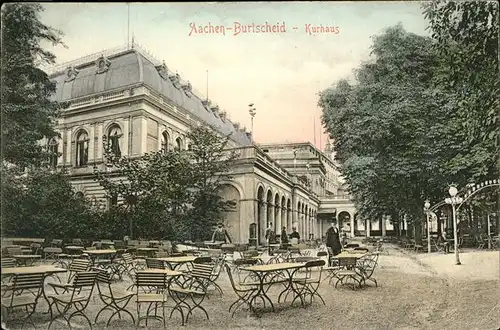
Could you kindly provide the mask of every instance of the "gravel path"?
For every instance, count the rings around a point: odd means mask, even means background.
[[[260,317],[251,316],[247,310],[239,310],[232,319],[228,310],[229,306],[236,298],[224,273],[218,281],[225,293],[222,297],[214,293],[203,303],[209,314],[211,320],[205,320],[201,314],[195,314],[186,326],[181,327],[177,315],[167,321],[167,329],[287,329],[388,329],[438,329],[491,330],[500,328],[500,282],[498,273],[500,257],[499,251],[468,252],[461,255],[463,265],[455,267],[453,254],[448,255],[430,254],[409,254],[390,248],[387,255],[380,255],[379,266],[374,275],[378,282],[378,288],[373,285],[354,291],[346,287],[335,288],[326,281],[321,283],[320,292],[325,301],[326,305],[317,300],[307,307],[280,305],[276,313],[266,312]],[[129,319],[122,321],[113,321],[109,329],[134,329]],[[47,315],[36,314],[37,328],[48,328]],[[89,313],[93,318],[102,305],[98,298],[89,305]],[[158,322],[152,321],[148,329],[164,328]],[[85,329],[81,320],[76,319],[74,329]],[[135,305],[132,300],[129,310],[136,316]],[[105,329],[103,322],[99,322],[93,329]],[[65,328],[59,325],[50,329]]]

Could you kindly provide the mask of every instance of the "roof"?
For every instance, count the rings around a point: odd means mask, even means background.
[[[145,55],[136,49],[129,49],[105,57],[109,66],[105,72],[97,73],[96,63],[98,56],[85,63],[75,66],[77,72],[73,79],[68,79],[68,70],[51,75],[50,79],[56,82],[56,92],[53,99],[57,101],[66,101],[121,88],[142,83],[164,96],[180,107],[185,109],[201,120],[214,127],[224,134],[232,134],[231,138],[241,145],[252,145],[251,140],[247,133],[235,128],[233,123],[228,119],[223,120],[208,108],[204,106],[201,99],[193,93],[186,93],[179,83],[176,87],[169,77],[167,69],[163,71]]]

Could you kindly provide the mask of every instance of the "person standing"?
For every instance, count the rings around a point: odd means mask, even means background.
[[[289,241],[288,236],[286,231],[286,227],[283,226],[282,229],[280,239],[281,237],[281,244],[284,245],[288,245]]]
[[[331,222],[331,226],[326,232],[326,246],[331,248],[333,255],[334,256],[338,255],[342,250],[342,244],[341,246],[339,231],[334,220]]]
[[[214,231],[212,237],[212,242],[218,242],[231,243],[231,239],[226,229],[224,228],[222,223],[219,223],[217,228]]]
[[[268,227],[266,230],[265,236],[268,247],[268,254],[272,256],[271,247],[270,245],[275,243],[275,232],[271,222],[269,222]]]

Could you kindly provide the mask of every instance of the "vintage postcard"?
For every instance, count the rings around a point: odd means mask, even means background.
[[[496,1],[194,2],[14,3],[2,5],[2,328],[19,329],[26,325],[88,329],[182,328],[191,329],[500,329],[499,280],[500,177],[499,172],[499,7]]]

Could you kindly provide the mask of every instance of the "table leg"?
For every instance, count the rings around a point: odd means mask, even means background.
[[[265,302],[266,300],[270,303],[272,311],[274,312],[274,306],[271,300],[267,295],[265,290],[264,289],[264,281],[266,277],[269,274],[265,273],[261,273],[255,272],[259,280],[259,288],[257,292],[255,294],[249,301],[249,306],[250,304],[251,309],[255,310],[255,308],[253,305],[254,300],[258,298],[262,299],[263,302],[265,307]]]

